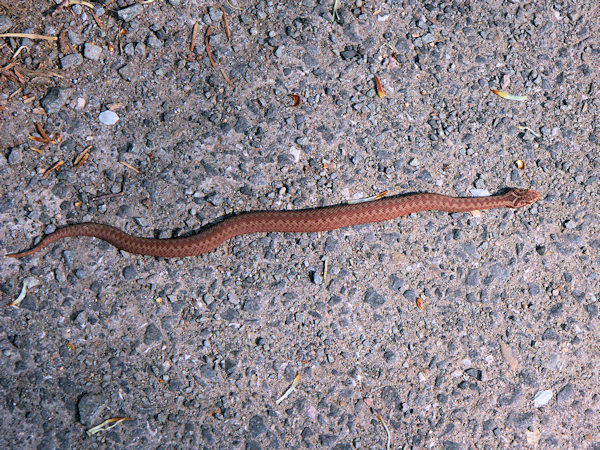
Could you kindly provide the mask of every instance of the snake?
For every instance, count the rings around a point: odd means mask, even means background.
[[[432,193],[415,193],[385,197],[377,200],[355,203],[350,203],[299,210],[279,210],[251,211],[229,216],[191,236],[165,239],[144,238],[131,235],[111,225],[88,222],[68,225],[49,233],[36,245],[31,249],[6,255],[7,257],[22,258],[38,252],[56,241],[70,237],[93,237],[107,242],[119,249],[132,254],[169,258],[199,256],[214,250],[227,240],[237,236],[265,232],[287,232],[302,233],[323,232],[341,228],[390,220],[421,211],[440,211],[452,213],[499,208],[519,208],[533,204],[541,197],[535,190],[511,188],[503,194],[483,197],[455,197]]]

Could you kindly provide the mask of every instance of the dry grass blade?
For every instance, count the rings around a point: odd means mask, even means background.
[[[92,3],[86,1],[80,0],[70,0],[69,3],[69,5],[80,5],[85,6],[93,10],[94,6]]]
[[[223,16],[223,22],[225,30],[226,35],[228,39],[229,44],[231,44],[231,32],[230,30],[228,18],[226,12],[223,7],[219,3],[219,8],[221,9]]]
[[[8,98],[11,99],[17,95],[22,91],[22,87],[19,87],[18,89],[11,94],[10,94]]]
[[[27,33],[2,33],[4,34],[0,34],[0,38],[8,37],[19,38],[25,38],[37,40],[57,41],[58,37],[35,34]]]
[[[13,61],[12,62],[3,67],[0,67],[0,71],[7,71],[9,70],[17,64],[15,63],[17,62]]]
[[[357,199],[352,199],[347,201],[348,204],[354,204],[368,202],[378,200],[384,197],[388,192],[389,191],[385,190],[373,196]]]
[[[130,164],[127,163],[122,161],[119,161],[120,164],[132,170],[136,173],[139,174],[140,172],[139,170]]]
[[[25,46],[20,46],[22,47],[19,47],[12,57],[12,59],[16,59],[23,50],[25,50],[29,51],[29,47]]]
[[[91,436],[97,433],[110,430],[110,429],[123,422],[129,420],[133,420],[128,417],[119,417],[115,418],[107,419],[99,425],[94,427],[87,430],[87,435]]]
[[[212,26],[208,25],[205,35],[205,45],[208,57],[211,63],[212,67],[217,71],[217,67],[212,55],[209,44],[209,39],[210,31],[212,30]]]
[[[91,145],[87,147],[75,158],[74,163],[76,170],[80,168],[88,159],[90,155],[90,150],[92,147]]]
[[[376,415],[378,419],[382,424],[387,434],[387,438],[386,447],[387,450],[390,450],[391,446],[391,434],[389,429],[386,423],[383,419],[383,418],[379,412],[375,411]]]
[[[103,24],[94,12],[93,10],[89,12],[91,13],[94,20],[100,29],[103,30],[104,28]]]
[[[230,78],[228,76],[225,70],[221,67],[220,70],[221,73],[224,78],[227,82],[229,84],[233,87],[234,87],[234,85]]]
[[[57,142],[55,142],[48,138],[48,139],[40,137],[34,136],[29,136],[29,139],[32,141],[47,144],[53,144]]]
[[[67,6],[70,4],[69,0],[63,0],[56,8],[52,13],[51,16],[54,16],[60,12]]]
[[[58,72],[50,70],[33,70],[22,67],[18,69],[25,75],[31,78],[38,77],[42,77],[51,78],[53,77],[64,78],[64,76]]]
[[[501,90],[491,89],[490,90],[490,91],[502,98],[509,100],[518,101],[526,101],[530,98],[527,96],[514,95],[507,92]]]
[[[37,130],[41,137],[49,141],[51,140],[50,138],[44,130],[41,124],[37,122],[35,124]]]
[[[92,198],[92,201],[102,201],[106,199],[114,198],[123,195],[123,192],[118,192],[120,193],[115,193],[105,194],[95,197]]]
[[[194,53],[193,52],[195,48],[195,45],[197,34],[199,24],[198,20],[196,20],[192,30],[192,34],[190,48],[190,52]]]
[[[21,292],[17,298],[8,305],[17,308],[19,305],[26,296],[28,290],[39,285],[40,281],[33,277],[29,277],[24,280]]]
[[[382,424],[387,434],[387,438],[386,449],[389,450],[391,447],[391,433],[381,414],[379,412],[374,406],[372,400],[368,397],[364,399],[365,404],[367,405],[376,416],[377,418]]]
[[[17,69],[18,68],[13,68],[13,72],[19,81],[19,82],[23,84],[27,81],[25,79],[20,73]]]
[[[60,160],[51,165],[48,169],[46,169],[42,175],[42,178],[46,178],[50,173],[56,170],[61,166],[64,164],[64,160]]]
[[[376,75],[374,75],[375,82],[376,86],[376,90],[377,94],[380,98],[382,98],[386,96],[386,93],[380,80],[378,76]]]
[[[284,400],[294,391],[300,380],[300,372],[298,372],[293,381],[291,385],[286,391],[280,398],[275,401],[276,405],[278,405]]]
[[[338,8],[339,10],[339,0],[335,0],[334,3],[332,13],[332,18],[331,22],[334,22],[336,19],[336,15],[339,20]]]
[[[240,11],[244,9],[242,7],[234,6],[229,0],[225,0],[228,5],[233,9],[236,10],[240,10]]]
[[[540,135],[533,130],[529,127],[527,126],[523,126],[517,125],[516,128],[522,131],[528,131],[537,138],[540,138]]]

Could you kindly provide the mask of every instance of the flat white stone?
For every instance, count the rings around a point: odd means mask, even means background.
[[[485,197],[490,196],[490,192],[488,190],[484,189],[475,189],[475,188],[470,190],[471,195],[475,197]]]
[[[534,406],[535,408],[539,408],[546,405],[551,399],[553,395],[553,394],[552,390],[543,390],[545,391],[541,391],[537,392],[534,398]]]
[[[113,111],[107,110],[101,113],[98,117],[99,121],[104,124],[107,125],[114,125],[119,120],[119,116],[115,113]]]

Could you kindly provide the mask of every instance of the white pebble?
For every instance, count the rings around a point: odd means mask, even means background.
[[[471,189],[470,192],[472,196],[477,197],[483,197],[490,196],[490,192],[488,190],[484,189]]]
[[[101,113],[98,118],[100,122],[106,125],[113,125],[119,120],[119,116],[115,113],[109,110],[106,110]]]
[[[290,154],[294,157],[294,163],[296,163],[299,161],[301,153],[301,150],[293,146],[291,146],[289,150]]]
[[[534,406],[535,408],[539,408],[546,405],[551,399],[553,395],[553,394],[552,390],[543,390],[545,391],[541,391],[537,392],[534,398]]]

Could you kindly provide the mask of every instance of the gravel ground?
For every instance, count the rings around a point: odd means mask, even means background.
[[[1,258],[0,377],[2,448],[385,448],[389,429],[392,448],[600,447],[599,334],[600,197],[599,110],[600,14],[597,2],[341,1],[334,19],[334,0],[204,2],[169,0],[78,3],[26,0],[0,3],[0,33],[34,33],[59,39],[1,38],[0,245],[5,253],[30,247],[36,238],[62,225],[90,220],[111,224],[141,236],[168,237],[190,233],[224,215],[247,210],[313,207],[376,194],[424,191],[469,196],[475,188],[496,192],[508,186],[537,189],[543,197],[530,208],[469,214],[421,213],[394,221],[319,234],[265,234],[236,238],[203,257],[167,260],[125,254],[104,243],[86,237],[64,241],[25,261]],[[117,416],[132,419],[90,436],[85,431]],[[526,102],[500,98],[490,88],[530,97]],[[37,122],[49,136],[46,143],[34,141]],[[30,286],[18,307],[9,307],[27,281]],[[301,378],[295,391],[277,404],[298,373]],[[90,156],[79,169],[74,159],[87,148]],[[378,76],[387,95],[378,97],[374,75]]]

